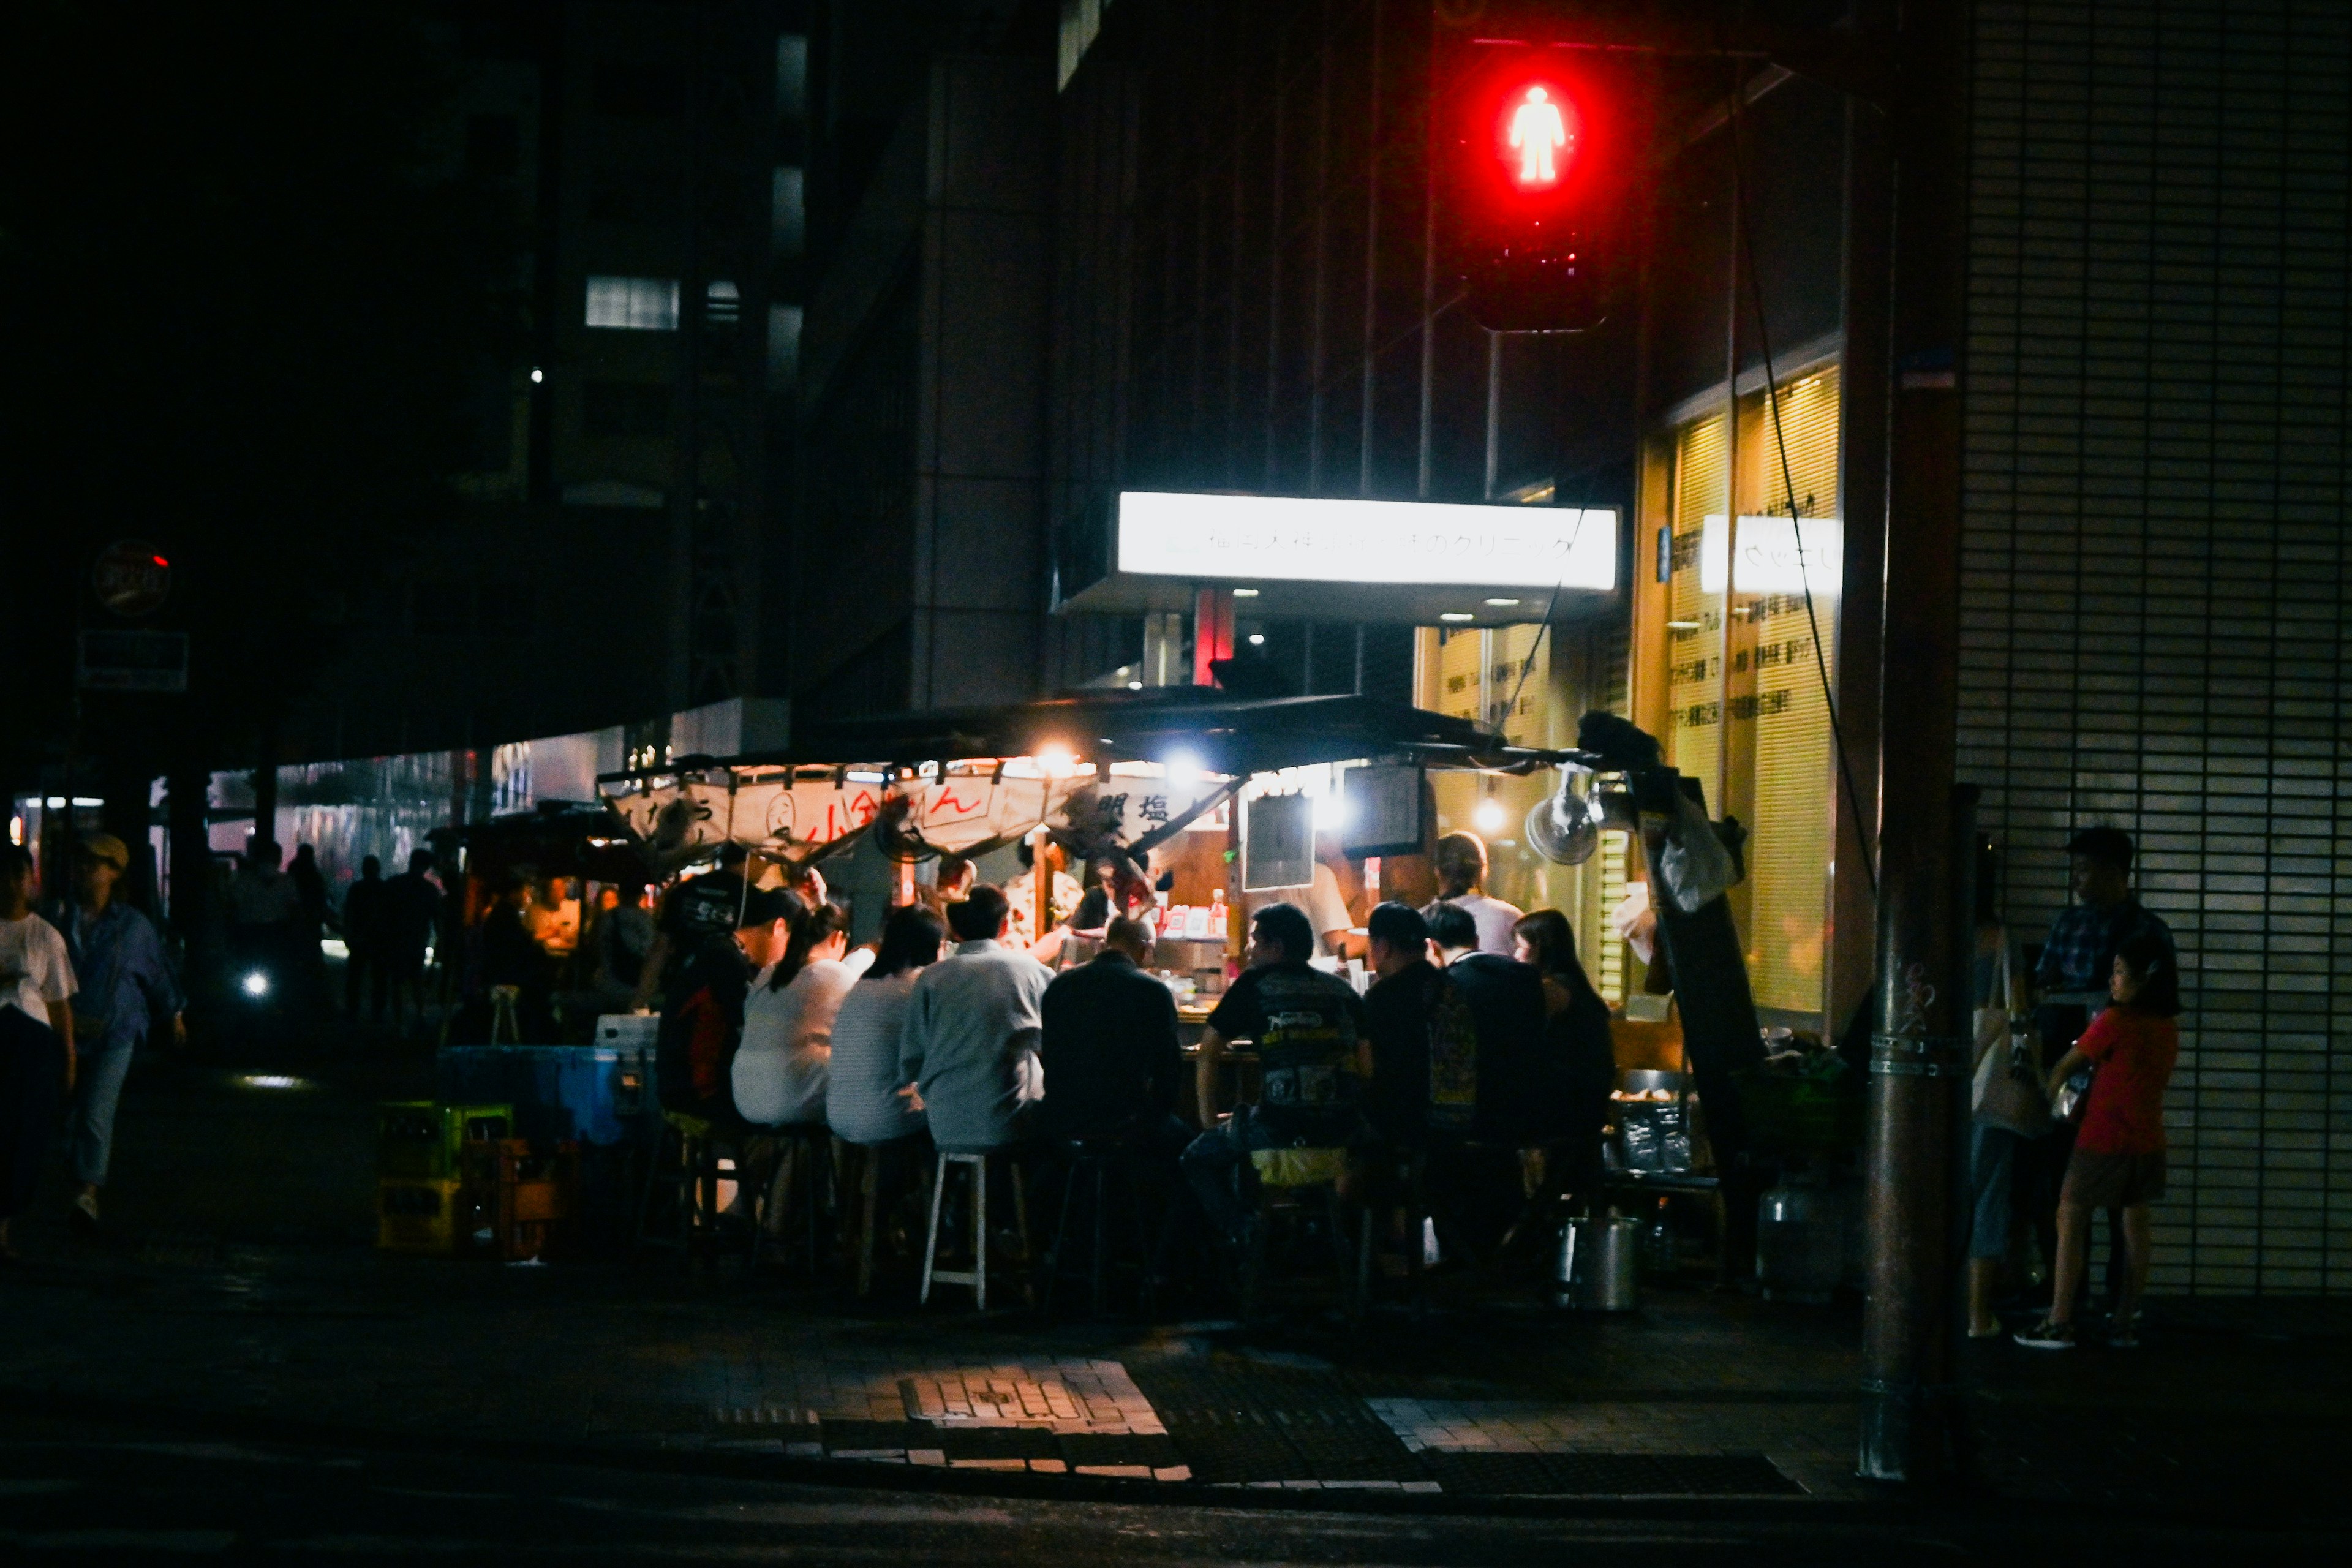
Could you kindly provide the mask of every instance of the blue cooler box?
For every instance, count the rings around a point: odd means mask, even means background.
[[[651,1100],[652,1057],[650,1047],[599,1046],[468,1046],[443,1047],[436,1056],[436,1099],[461,1103],[500,1102],[512,1106],[515,1136],[547,1142],[571,1141],[591,1145],[616,1145],[635,1141],[643,1134]]]

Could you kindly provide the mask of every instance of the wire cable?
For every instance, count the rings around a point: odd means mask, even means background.
[[[1743,83],[1734,81],[1729,118],[1742,255],[1734,263],[1744,262],[1755,312],[1767,396],[1787,503],[1795,538],[1798,567],[1818,675],[1837,760],[1839,774],[1853,813],[1856,840],[1868,884],[1875,899],[1878,882],[1863,811],[1828,671],[1802,539],[1801,510],[1793,490],[1792,470],[1787,448],[1759,273],[1755,256],[1754,226],[1748,209],[1749,185],[1742,129]],[[1727,563],[1727,603],[1731,587],[1731,564]]]

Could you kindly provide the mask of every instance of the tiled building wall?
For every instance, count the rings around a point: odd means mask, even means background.
[[[2323,0],[2115,0],[2090,5],[1979,3],[1968,365],[1962,770],[1984,787],[1983,822],[2003,846],[2011,932],[2034,939],[2066,897],[2063,841],[2079,826],[2112,822],[2139,836],[2143,897],[2177,931],[2188,990],[2181,1064],[2171,1094],[2172,1188],[2158,1210],[2157,1289],[2212,1294],[2352,1289],[2352,813],[2347,804],[2347,640],[2341,615],[2352,548],[2346,532],[2347,147],[2352,147],[2352,10]]]

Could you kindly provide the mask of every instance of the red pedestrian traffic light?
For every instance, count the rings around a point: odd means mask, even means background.
[[[1481,324],[1496,331],[1576,331],[1597,324],[1609,311],[1632,216],[1633,158],[1643,141],[1625,132],[1634,115],[1610,67],[1597,52],[1556,47],[1463,40],[1436,53],[1440,220],[1449,268],[1466,286],[1470,311]]]

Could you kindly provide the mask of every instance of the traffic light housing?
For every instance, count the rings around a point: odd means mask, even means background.
[[[1628,87],[1624,66],[1604,51],[1556,45],[1459,38],[1442,43],[1435,56],[1434,112],[1439,226],[1447,268],[1466,289],[1468,309],[1483,327],[1500,331],[1573,331],[1594,326],[1606,318],[1625,275],[1647,137],[1641,133],[1643,95]]]

